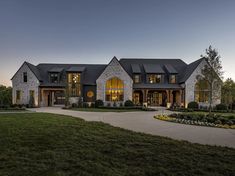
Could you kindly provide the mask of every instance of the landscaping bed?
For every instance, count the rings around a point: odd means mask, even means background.
[[[94,106],[94,108],[90,107],[84,108],[73,107],[69,108],[65,108],[63,109],[67,109],[79,111],[95,112],[126,112],[141,111],[156,111],[156,110],[152,108],[136,107],[99,107],[95,108]]]
[[[235,149],[224,147],[219,147],[206,145],[194,144],[188,142],[173,140],[168,138],[138,133],[118,128],[99,122],[89,122],[76,118],[60,115],[41,113],[28,114],[0,114],[0,175],[16,176],[53,175],[83,175],[90,176],[94,175],[111,176],[118,176],[127,175],[134,176],[157,175],[186,175],[190,176],[205,175],[229,176],[235,174]]]
[[[163,115],[159,115],[155,116],[156,119],[173,122],[185,124],[194,125],[205,126],[222,128],[226,128],[235,129],[235,115],[230,115],[214,114],[210,115],[206,113],[175,113],[167,116]]]

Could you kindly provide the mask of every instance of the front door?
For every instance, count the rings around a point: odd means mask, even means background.
[[[153,106],[158,106],[162,105],[162,93],[156,92],[151,92],[153,93],[148,93],[148,105]]]

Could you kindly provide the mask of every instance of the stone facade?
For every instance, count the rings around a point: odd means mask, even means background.
[[[40,85],[39,81],[35,75],[30,69],[26,63],[25,62],[14,76],[12,80],[12,84],[13,88],[12,93],[12,103],[15,104],[29,104],[30,96],[30,90],[33,90],[34,92],[35,107],[36,106],[38,106],[39,89],[39,85]],[[16,91],[21,91],[20,100],[16,100]],[[27,72],[27,82],[24,82],[23,77],[23,73],[26,72]]]
[[[185,87],[185,105],[187,108],[188,103],[194,101],[195,101],[195,94],[194,96],[195,85],[197,82],[197,76],[200,75],[201,75],[201,71],[204,67],[207,64],[205,60],[202,60],[201,62],[191,75],[187,80],[184,85]],[[217,87],[217,90],[214,91],[213,94],[214,99],[212,101],[212,105],[215,106],[215,105],[220,103],[221,102],[220,98],[221,90],[221,85],[219,85],[215,87]],[[199,106],[208,106],[208,103],[200,103],[199,101]]]
[[[96,81],[97,87],[97,94],[96,98],[104,101],[105,104],[110,103],[105,101],[105,91],[106,81],[114,77],[116,77],[120,79],[124,82],[124,102],[127,100],[132,100],[133,82],[132,78],[127,73],[120,64],[118,60],[115,58],[113,58],[109,64],[107,66],[103,72]]]

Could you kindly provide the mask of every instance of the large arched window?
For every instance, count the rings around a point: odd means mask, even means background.
[[[116,77],[114,77],[112,78],[108,80],[107,79],[106,86],[106,101],[123,101],[124,93],[124,86],[123,81]]]
[[[207,82],[204,80],[198,80],[196,84],[195,85],[195,92],[194,90],[195,100],[197,102],[201,102],[208,103],[209,101],[209,87],[208,82]]]

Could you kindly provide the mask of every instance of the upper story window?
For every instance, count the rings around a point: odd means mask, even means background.
[[[59,77],[58,73],[51,73],[50,76],[50,82],[53,83],[58,83],[59,81]]]
[[[140,83],[141,81],[141,75],[137,74],[136,73],[133,77],[134,84],[135,83]]]
[[[67,76],[68,86],[68,90],[69,96],[73,96],[76,97],[81,96],[81,84],[80,86],[81,78],[81,74],[79,73],[68,73]]]
[[[147,76],[147,82],[152,84],[153,83],[162,83],[163,81],[163,75],[157,74],[150,74],[148,75]]]
[[[25,82],[26,84],[27,80],[27,72],[23,72],[23,82]]]
[[[176,75],[170,75],[169,78],[169,83],[174,84],[176,83]]]

